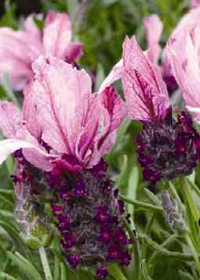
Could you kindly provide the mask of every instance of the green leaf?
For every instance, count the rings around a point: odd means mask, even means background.
[[[0,272],[0,277],[3,277],[1,278],[0,279],[1,280],[18,280],[18,279],[12,276],[11,276],[8,274],[4,272]]]
[[[40,275],[34,266],[25,258],[18,253],[12,254],[14,253],[8,252],[7,253],[10,258],[19,268],[27,277],[30,280],[44,280]]]
[[[26,253],[23,240],[22,239],[17,231],[14,227],[9,224],[5,222],[0,220],[0,227],[2,227],[9,235],[12,239],[12,240],[15,245],[16,249],[23,253],[26,254]]]
[[[122,272],[117,264],[113,263],[111,263],[108,267],[109,274],[116,280],[127,280],[127,279]]]

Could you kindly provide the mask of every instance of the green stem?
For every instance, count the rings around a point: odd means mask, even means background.
[[[160,201],[152,192],[145,188],[144,191],[146,195],[152,203],[160,207],[161,203]]]
[[[66,277],[66,271],[65,267],[63,263],[60,263],[61,273],[61,280],[66,280],[67,278],[66,279],[67,275]]]
[[[187,179],[187,181],[197,194],[200,198],[200,190],[195,183],[191,181],[191,180],[187,178],[186,181]]]
[[[117,265],[118,264],[112,263],[108,266],[108,270],[111,276],[116,280],[127,280],[127,279],[124,275],[120,269]]]
[[[175,241],[176,241],[177,237],[177,236],[178,235],[174,234],[170,236],[166,241],[161,244],[163,245],[160,245],[160,248],[165,248],[167,247]],[[151,267],[150,266],[158,255],[159,253],[159,251],[154,251],[154,252],[149,259],[147,263],[147,267]]]
[[[45,275],[46,280],[53,280],[53,279],[49,265],[47,258],[46,252],[43,246],[42,245],[39,249],[39,252],[43,268]]]
[[[163,208],[158,206],[155,206],[151,204],[146,203],[136,200],[130,199],[126,197],[125,196],[120,194],[119,197],[124,201],[128,203],[133,205],[142,207],[146,209],[160,211],[162,212],[163,210]]]
[[[182,253],[178,252],[170,251],[164,248],[163,247],[152,240],[147,236],[145,235],[139,235],[139,237],[143,239],[152,249],[156,250],[162,255],[163,255],[179,260],[184,262],[187,261],[192,261],[193,259],[193,255],[191,254]]]
[[[200,217],[200,212],[196,205],[195,201],[194,201],[191,193],[190,192],[188,185],[188,181],[184,178],[183,177],[181,181],[183,186],[182,189],[182,191],[187,204],[188,204],[190,210],[195,219],[195,220],[197,223]]]
[[[193,243],[188,233],[186,233],[185,236],[186,242],[187,240],[188,245],[190,248],[193,254],[194,261],[196,262],[197,268],[200,276],[200,264],[199,257],[197,253]]]

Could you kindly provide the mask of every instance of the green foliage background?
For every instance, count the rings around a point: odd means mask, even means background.
[[[127,210],[133,214],[133,221],[131,230],[137,228],[138,232],[137,241],[134,245],[133,264],[128,268],[123,269],[116,267],[110,267],[110,279],[121,280],[199,280],[200,276],[194,267],[193,253],[185,238],[185,234],[174,233],[166,223],[163,217],[160,191],[169,187],[167,183],[162,183],[151,191],[145,188],[146,182],[142,181],[140,168],[137,163],[135,139],[141,127],[140,123],[125,120],[119,129],[117,140],[112,151],[106,158],[110,165],[111,175],[115,180],[122,194],[133,201],[127,204]],[[1,12],[0,27],[8,26],[14,29],[18,28],[20,17],[32,12],[47,12],[51,9],[68,13],[73,23],[74,40],[82,42],[84,46],[84,54],[80,61],[80,65],[89,71],[97,73],[97,84],[99,85],[103,78],[120,58],[122,50],[122,44],[126,35],[135,35],[140,43],[145,50],[146,45],[145,34],[142,19],[154,13],[160,16],[164,24],[164,29],[161,42],[164,47],[166,40],[183,14],[188,11],[189,1],[171,0],[91,0],[87,1],[69,0],[41,0],[33,4],[31,0],[18,1],[5,2]],[[58,246],[58,237],[55,232],[50,246],[46,250],[48,260],[43,267],[37,250],[32,250],[25,244],[20,235],[20,230],[13,218],[14,197],[12,183],[9,177],[13,174],[14,162],[11,157],[0,167],[0,280],[45,280],[80,280],[93,279],[93,273],[87,269],[74,272],[65,264],[64,257]],[[191,206],[191,201],[187,200],[181,190],[180,181],[176,180],[169,188],[172,195],[181,199],[183,209],[187,210],[185,216],[188,225],[191,229],[191,238],[200,237],[195,213],[199,213],[196,206]],[[192,200],[199,206],[199,185],[200,179],[198,167],[190,179],[196,192],[191,193]],[[3,86],[0,90],[1,99],[13,100],[12,92],[9,94],[9,87]],[[48,265],[50,268],[53,276],[48,274]],[[155,251],[154,261],[150,258]],[[20,99],[19,93],[16,98]]]

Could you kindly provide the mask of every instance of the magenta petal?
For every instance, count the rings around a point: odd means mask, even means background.
[[[83,49],[82,51],[83,45],[80,43],[69,43],[66,51],[66,58],[65,58],[68,63],[72,63],[76,61],[78,59],[83,55]]]

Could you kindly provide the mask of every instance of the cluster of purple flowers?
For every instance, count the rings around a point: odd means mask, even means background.
[[[62,172],[57,172],[57,180],[55,180],[55,174],[48,174],[48,178],[52,187],[56,191],[57,199],[52,204],[52,210],[57,220],[57,226],[61,234],[61,243],[68,262],[72,268],[76,268],[80,264],[91,266],[98,266],[96,273],[97,277],[101,279],[105,278],[108,274],[107,269],[109,262],[114,261],[122,265],[128,266],[131,260],[131,256],[128,249],[129,241],[124,229],[123,228],[122,218],[124,214],[124,209],[121,202],[117,200],[116,193],[113,189],[114,182],[109,179],[107,173],[107,164],[102,160],[97,165],[90,169],[76,173]]]
[[[172,180],[179,176],[186,176],[192,173],[193,169],[196,165],[200,158],[200,149],[199,151],[200,136],[193,127],[191,117],[184,112],[181,112],[176,120],[172,119],[171,114],[166,116],[163,120],[157,123],[144,123],[141,133],[137,136],[138,149],[137,147],[138,157],[138,161],[143,169],[143,175],[145,180],[149,180],[153,184],[154,184],[161,179],[168,180]]]

